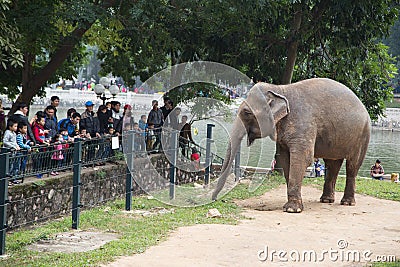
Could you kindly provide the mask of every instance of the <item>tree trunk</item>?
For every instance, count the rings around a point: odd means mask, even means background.
[[[25,64],[22,76],[22,91],[13,105],[9,113],[9,115],[13,114],[16,110],[19,103],[23,102],[29,104],[42,87],[63,63],[70,54],[75,45],[79,43],[83,36],[90,28],[95,21],[94,20],[90,22],[87,22],[80,27],[75,29],[69,36],[67,36],[60,41],[58,48],[51,56],[51,58],[47,65],[35,74],[33,74],[32,65],[34,61],[34,54],[32,59],[25,63]],[[101,1],[95,4],[102,8],[106,9],[116,5],[117,1],[115,0],[107,0]]]
[[[292,79],[294,67],[296,62],[297,55],[297,51],[299,43],[298,31],[300,30],[301,22],[302,15],[301,4],[297,4],[295,7],[295,11],[293,20],[291,28],[291,33],[288,39],[287,46],[287,59],[284,74],[283,72],[282,81],[281,79],[282,84],[290,84]]]
[[[282,84],[290,84],[293,76],[293,72],[296,61],[297,55],[297,51],[299,43],[298,36],[298,32],[300,28],[301,24],[302,13],[301,8],[301,4],[297,4],[295,7],[295,10],[290,37],[288,38],[287,49],[287,59],[285,69],[281,79]],[[276,145],[276,150],[275,159],[276,161],[275,168],[279,173],[283,174],[282,164],[277,156],[280,154],[280,149],[277,143]]]
[[[47,65],[34,75],[33,73],[32,66],[34,59],[28,55],[25,58],[25,65],[23,70],[22,79],[22,91],[13,105],[10,111],[10,114],[13,114],[17,109],[18,104],[22,102],[29,104],[35,95],[39,92],[41,88],[62,64],[70,54],[74,47],[81,39],[85,32],[93,25],[88,23],[85,28],[78,28],[72,32],[70,36],[61,41],[58,48],[51,57],[51,58]]]

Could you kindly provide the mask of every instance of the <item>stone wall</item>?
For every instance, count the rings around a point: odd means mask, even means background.
[[[9,188],[9,203],[7,209],[8,223],[9,229],[31,224],[35,222],[48,220],[63,215],[70,215],[72,207],[73,177],[72,172],[66,172],[59,176],[46,178],[46,179],[29,181]],[[125,190],[127,167],[124,161],[118,161],[120,162],[110,163],[95,170],[91,168],[81,170],[81,199],[82,209],[90,208],[103,203],[107,201],[125,197]],[[134,160],[133,181],[133,194],[136,195],[155,190],[163,189],[169,187],[169,163],[164,155],[154,155],[149,158],[138,158]],[[189,172],[182,170],[178,170],[176,176],[177,180],[176,184],[188,183],[197,181],[202,183],[204,179],[204,171],[196,172]],[[215,174],[212,173],[212,179]]]

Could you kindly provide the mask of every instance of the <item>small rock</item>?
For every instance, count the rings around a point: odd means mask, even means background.
[[[55,190],[53,189],[51,189],[48,195],[48,199],[51,200],[53,197],[55,193]]]
[[[147,199],[149,200],[153,200],[155,198],[152,196],[148,196]]]
[[[221,213],[217,210],[219,209],[214,208],[212,209],[210,209],[207,213],[206,217],[209,218],[218,218],[222,217]]]
[[[203,185],[196,183],[193,184],[195,188],[203,188]]]

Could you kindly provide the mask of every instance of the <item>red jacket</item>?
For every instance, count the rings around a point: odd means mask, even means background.
[[[46,137],[45,130],[43,126],[36,123],[33,126],[32,130],[35,138],[36,142],[41,144],[45,142]]]

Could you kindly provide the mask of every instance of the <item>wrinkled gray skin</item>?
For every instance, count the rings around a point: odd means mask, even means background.
[[[223,187],[227,177],[231,171],[231,166],[242,139],[247,134],[249,146],[256,139],[268,136],[278,144],[280,152],[277,156],[281,161],[287,185],[288,202],[283,207],[284,211],[291,212],[300,212],[304,209],[301,196],[301,185],[306,168],[312,164],[314,158],[323,158],[326,166],[326,172],[324,188],[320,201],[324,203],[333,203],[336,180],[342,163],[346,158],[346,183],[344,195],[341,201],[341,205],[355,205],[355,178],[365,157],[370,137],[370,119],[367,111],[361,102],[352,91],[345,86],[335,81],[329,79],[315,78],[287,85],[275,85],[264,83],[257,83],[250,91],[248,97],[239,107],[238,114],[233,127],[221,175],[212,197],[214,201]]]

